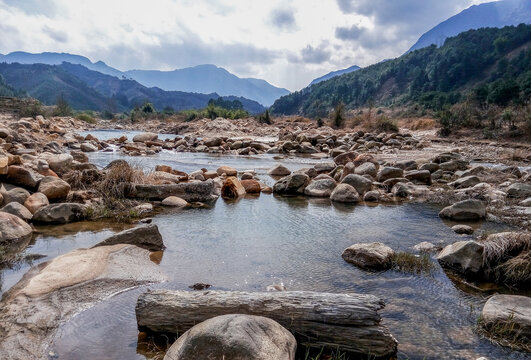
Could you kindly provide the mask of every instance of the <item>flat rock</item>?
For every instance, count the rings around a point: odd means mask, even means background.
[[[94,247],[121,244],[125,244],[134,245],[150,251],[159,251],[165,248],[162,237],[160,233],[157,225],[153,224],[139,226],[117,233],[94,246]]]
[[[185,200],[179,197],[175,196],[170,196],[162,200],[162,205],[170,207],[183,208],[189,206],[189,203]]]
[[[128,192],[127,196],[133,198],[155,200],[162,200],[170,196],[177,196],[189,202],[210,202],[215,200],[219,197],[219,193],[217,192],[215,182],[211,179],[203,181],[189,182],[174,184],[163,185],[141,184],[137,184]]]
[[[453,229],[455,233],[460,234],[469,234],[467,235],[473,234],[474,230],[471,226],[460,224],[452,227],[452,231]]]
[[[275,321],[265,317],[239,314],[228,314],[214,317],[196,325],[184,333],[170,348],[163,360],[201,360],[205,359],[220,360],[268,360],[272,359],[285,360],[294,360],[297,344],[293,335],[287,330]]]
[[[86,206],[76,203],[60,203],[58,204],[53,204],[42,207],[33,214],[33,221],[38,223],[57,224],[63,224],[78,221],[84,219],[86,210]]]

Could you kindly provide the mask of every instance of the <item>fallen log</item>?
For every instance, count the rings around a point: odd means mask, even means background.
[[[301,291],[285,292],[247,292],[213,291],[197,292],[162,290],[153,290],[140,295],[136,307],[137,324],[140,331],[160,333],[168,333],[180,335],[195,325],[215,316],[230,314],[243,314],[263,316],[273,319],[292,332],[300,344],[312,347],[327,347],[351,354],[369,355],[373,358],[388,358],[397,352],[397,342],[385,327],[380,324],[381,318],[377,311],[384,307],[383,300],[371,295],[322,293]]]
[[[188,182],[176,184],[165,184],[161,185],[145,184],[137,184],[130,189],[126,195],[131,198],[154,200],[162,200],[170,196],[177,196],[189,202],[210,202],[216,200],[219,196],[219,192],[216,192],[216,186],[212,179],[201,182]]]

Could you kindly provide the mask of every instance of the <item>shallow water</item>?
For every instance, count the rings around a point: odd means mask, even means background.
[[[278,196],[262,194],[233,201],[218,200],[212,208],[168,211],[156,216],[152,222],[158,225],[167,246],[160,265],[169,278],[168,282],[149,287],[188,290],[188,286],[197,282],[213,284],[213,289],[230,290],[264,291],[267,285],[282,282],[288,289],[333,292],[357,292],[377,295],[385,300],[386,306],[382,313],[384,323],[399,342],[399,358],[420,359],[450,358],[455,359],[475,359],[482,356],[492,359],[525,359],[526,355],[507,351],[478,337],[472,330],[487,295],[454,284],[433,258],[436,271],[431,275],[410,275],[392,271],[373,273],[360,270],[342,260],[341,252],[353,243],[380,241],[397,250],[409,251],[417,243],[427,241],[442,245],[473,237],[455,234],[451,229],[452,223],[442,221],[438,216],[439,207],[424,204],[366,205],[334,205],[328,200]],[[61,327],[51,349],[60,359],[145,359],[145,349],[139,347],[134,308],[137,297],[145,288],[123,293],[82,313]],[[82,223],[58,227],[38,228],[41,232],[25,252],[48,255],[40,262],[77,248],[91,246],[122,228],[103,223]],[[206,154],[176,154],[170,152],[140,159],[144,167],[151,168],[156,164],[166,164],[185,171],[192,171],[202,167],[214,169],[221,165],[231,165],[240,170],[256,169],[261,179],[274,182],[263,173],[276,161],[268,156],[246,158],[210,156]],[[3,292],[17,282],[30,265],[24,265],[19,269],[3,270]],[[291,169],[309,166],[317,161],[310,159],[292,158],[282,161]],[[499,224],[482,222],[471,224],[477,229],[476,234],[485,231],[500,231],[505,228]],[[120,155],[107,153],[92,153],[91,160],[102,166]]]
[[[82,136],[86,136],[90,134],[94,136],[101,141],[104,141],[115,138],[118,138],[124,135],[131,141],[135,135],[144,133],[144,131],[128,130],[103,129],[102,129],[97,129],[95,130],[81,131],[77,133]],[[160,140],[173,139],[181,136],[173,134],[165,134],[159,133],[158,136]]]

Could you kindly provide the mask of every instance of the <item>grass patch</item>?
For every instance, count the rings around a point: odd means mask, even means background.
[[[338,350],[328,350],[326,352],[323,346],[318,353],[315,348],[306,347],[306,350],[304,354],[304,357],[300,357],[301,360],[348,360],[350,359],[347,354]]]
[[[485,240],[481,241],[484,247],[484,255],[483,262],[485,267],[490,270],[494,266],[515,256],[522,252],[531,250],[531,235],[527,233],[509,232],[505,232],[503,233],[498,233],[487,236]]]
[[[417,255],[409,253],[403,252],[398,252],[393,255],[392,260],[392,268],[397,271],[414,274],[431,274],[435,271],[435,267],[428,254],[423,254]]]
[[[478,334],[488,339],[493,343],[500,346],[504,346],[519,351],[531,352],[531,343],[528,338],[524,335],[522,330],[514,320],[514,314],[513,314],[507,319],[494,322],[487,322],[480,316],[477,321],[476,330]]]
[[[140,184],[145,182],[146,176],[140,168],[136,166],[132,166],[125,161],[118,161],[113,164],[112,162],[105,171],[105,174],[102,181],[98,183],[97,188],[99,192],[103,195],[104,199],[124,199],[129,191],[136,184]]]
[[[96,119],[94,117],[87,113],[81,113],[76,116],[76,118],[79,120],[86,122],[86,123],[95,124],[97,123]]]

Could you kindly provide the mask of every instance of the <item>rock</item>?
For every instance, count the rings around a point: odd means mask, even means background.
[[[216,171],[207,171],[203,173],[203,177],[206,179],[214,179],[219,176],[218,175]]]
[[[117,233],[94,246],[94,247],[121,244],[125,244],[134,245],[150,251],[160,251],[165,249],[162,237],[157,226],[157,225],[152,224],[140,226]]]
[[[278,164],[268,170],[268,175],[273,176],[286,176],[291,174],[291,171],[286,167],[281,164]]]
[[[371,190],[372,186],[372,181],[362,176],[354,174],[350,174],[345,177],[341,182],[345,184],[348,184],[355,188],[358,193],[358,194],[362,195],[368,191]]]
[[[44,351],[52,341],[61,324],[66,323],[74,316],[103,300],[132,288],[166,280],[158,266],[150,260],[150,251],[133,246],[120,244],[112,246],[103,246],[90,249],[79,249],[57,257],[52,260],[32,267],[15,286],[5,293],[0,304],[0,321],[4,332],[0,340],[0,354],[9,354],[9,359],[41,359],[48,358],[48,351]]]
[[[217,174],[220,176],[224,174],[225,174],[228,176],[237,176],[237,170],[229,166],[222,166],[217,169]]]
[[[314,169],[318,172],[316,173],[321,173],[325,172],[327,173],[335,169],[336,165],[334,162],[322,162],[324,163],[319,163],[315,165],[314,164]]]
[[[366,162],[355,168],[354,173],[354,174],[361,175],[369,175],[374,178],[376,177],[377,173],[377,167],[371,162]]]
[[[12,202],[16,202],[22,204],[23,204],[30,195],[30,193],[26,190],[22,188],[15,187],[8,191],[2,191],[1,193],[3,197],[4,203],[7,204]]]
[[[484,305],[481,316],[481,324],[487,331],[492,330],[492,336],[503,336],[502,340],[508,340],[516,345],[517,348],[521,347],[524,352],[524,347],[529,345],[529,339],[531,339],[531,297],[519,295],[508,295],[496,294],[489,299]],[[504,329],[504,331],[496,331],[496,329]]]
[[[33,217],[33,221],[35,222],[53,224],[63,224],[82,220],[85,216],[86,207],[83,205],[75,203],[62,203],[58,204],[53,204],[45,206],[36,211]]]
[[[250,180],[254,178],[254,175],[251,173],[246,172],[242,174],[241,179],[242,180]]]
[[[419,168],[419,170],[427,170],[431,173],[437,172],[436,171],[440,168],[439,164],[433,163],[424,163],[426,164],[422,164]]]
[[[33,214],[39,209],[45,206],[49,205],[49,201],[47,197],[43,194],[39,192],[36,192],[27,198],[24,203],[24,206]]]
[[[221,197],[229,199],[233,199],[237,198],[246,194],[245,189],[237,177],[231,176],[225,180],[221,189]]]
[[[391,192],[395,197],[406,198],[412,193],[406,183],[398,182],[392,187]]]
[[[404,177],[410,181],[417,184],[423,184],[430,185],[432,184],[432,180],[430,171],[426,170],[412,170],[404,173]]]
[[[189,203],[185,200],[179,197],[175,196],[169,196],[162,201],[162,205],[170,207],[183,208],[189,206]]]
[[[309,142],[305,142],[301,143],[298,149],[298,152],[301,153],[308,154],[312,154],[319,153],[319,150],[318,150],[312,146]]]
[[[472,187],[480,183],[480,179],[476,176],[472,175],[470,176],[462,177],[453,182],[447,184],[457,189],[467,188]]]
[[[378,172],[377,177],[378,182],[383,182],[389,179],[398,178],[402,178],[403,176],[403,170],[399,168],[389,167],[384,167]]]
[[[286,194],[297,195],[304,194],[304,191],[310,180],[308,176],[304,174],[295,173],[282,178],[275,183],[273,187],[273,192],[280,194]]]
[[[515,183],[511,185],[510,185],[508,189],[507,190],[507,195],[508,197],[517,198],[523,198],[531,196],[531,185],[526,183]]]
[[[451,160],[451,161],[440,163],[439,166],[441,170],[446,171],[454,172],[460,170],[464,171],[465,170],[466,170],[469,164],[469,162],[464,160]]]
[[[375,190],[373,191],[369,191],[364,195],[363,200],[366,202],[375,202],[379,201],[380,197],[381,196],[379,191]]]
[[[13,165],[8,166],[8,173],[7,178],[8,182],[15,185],[27,187],[33,189],[37,188],[39,183],[43,176],[34,171],[30,169],[25,168],[21,166]]]
[[[355,203],[359,202],[359,195],[354,187],[350,186],[352,185],[342,183],[336,186],[336,187],[329,198],[333,201],[345,203]]]
[[[212,285],[203,283],[196,283],[187,287],[189,287],[191,289],[199,291],[202,290],[208,289],[213,286]]]
[[[455,233],[460,234],[469,234],[467,235],[473,234],[474,230],[473,228],[467,225],[456,225],[452,227],[452,231],[453,229]]]
[[[349,162],[354,162],[358,155],[356,152],[352,151],[348,151],[338,155],[334,158],[334,162],[338,165],[344,165],[348,163]]]
[[[248,179],[244,180],[241,180],[241,184],[245,190],[246,193],[253,194],[260,193],[261,191],[261,187],[260,183],[256,180],[252,179]]]
[[[80,150],[84,152],[94,152],[98,151],[98,147],[95,145],[89,142],[85,142],[81,144],[80,145]]]
[[[88,163],[88,156],[82,152],[74,150],[70,152],[70,154],[73,158],[73,160],[74,160],[81,163]]]
[[[62,199],[66,198],[71,188],[69,184],[65,181],[59,178],[51,176],[46,176],[39,182],[38,192],[43,193],[49,200],[53,200]]]
[[[372,243],[366,243],[354,244],[343,251],[342,257],[345,261],[363,269],[376,270],[384,270],[389,269],[392,265],[392,259],[394,252],[391,248],[380,242],[374,242]]]
[[[329,178],[327,179],[318,179],[314,180],[305,188],[304,193],[309,196],[316,197],[329,197],[336,186],[336,182],[333,179]]]
[[[399,168],[405,171],[412,170],[416,170],[418,167],[417,162],[414,160],[402,160],[404,161],[399,161],[395,163],[395,167],[398,168]]]
[[[483,260],[484,246],[476,241],[460,241],[447,246],[441,251],[437,257],[437,259],[442,266],[445,266],[466,275],[475,275],[479,273],[483,266]]]
[[[526,207],[531,207],[531,197],[528,198],[520,202],[520,205]]]
[[[170,196],[177,196],[189,202],[202,202],[204,203],[214,201],[219,197],[219,193],[213,180],[209,179],[202,182],[190,182],[175,184],[163,185],[141,184],[136,184],[132,190],[130,188],[126,196],[139,199],[162,200]]]
[[[32,234],[32,227],[19,217],[2,211],[0,211],[0,245],[8,245],[25,241],[30,239]]]
[[[31,212],[23,205],[17,202],[11,202],[4,206],[0,211],[8,213],[16,216],[20,218],[25,221],[27,221],[31,220],[32,216],[33,216]]]
[[[458,202],[441,210],[439,214],[440,218],[448,218],[454,220],[460,221],[473,220],[478,220],[486,218],[486,209],[485,205],[482,201],[474,199],[469,199],[462,201]]]
[[[148,133],[143,133],[135,135],[133,138],[133,142],[140,142],[155,141],[158,139],[158,135],[154,133],[152,133],[146,132]]]
[[[48,165],[51,170],[58,174],[63,174],[67,173],[70,169],[73,161],[73,156],[69,154],[57,154],[59,155],[54,155],[47,158]]]
[[[183,334],[170,348],[163,360],[201,360],[205,359],[220,360],[268,360],[272,359],[285,360],[294,360],[297,344],[293,335],[287,330],[275,321],[265,317],[239,314],[231,314],[214,317],[196,325]]]
[[[4,175],[8,174],[8,171],[9,157],[0,153],[0,175]]]
[[[424,252],[428,253],[431,252],[438,251],[442,248],[441,247],[425,241],[418,244],[413,247],[414,250],[420,252]]]
[[[216,138],[206,139],[204,139],[203,142],[204,145],[208,147],[215,147],[220,146],[223,142],[222,138],[218,137],[214,137]]]

